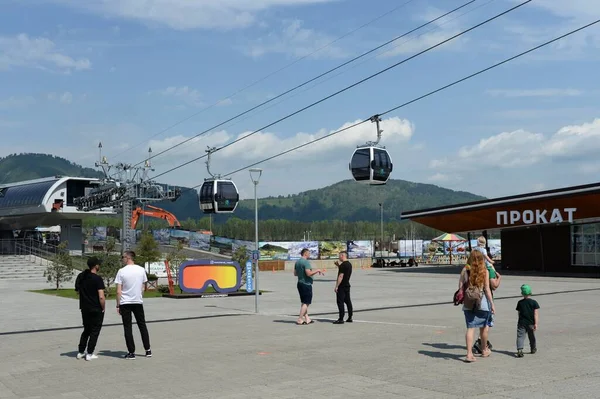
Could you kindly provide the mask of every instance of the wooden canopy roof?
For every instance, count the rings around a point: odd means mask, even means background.
[[[401,214],[401,219],[413,221],[446,232],[463,232],[498,229],[533,225],[570,223],[577,220],[600,218],[600,183],[591,184],[492,199],[435,208],[405,212]]]

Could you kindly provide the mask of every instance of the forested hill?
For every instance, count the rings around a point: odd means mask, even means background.
[[[370,186],[357,183],[352,180],[346,180],[323,188],[311,190],[297,194],[259,199],[260,219],[279,219],[302,222],[341,220],[349,222],[362,221],[380,221],[380,210],[379,203],[383,202],[384,219],[389,222],[398,221],[401,213],[405,211],[474,201],[486,198],[470,193],[450,190],[433,185],[410,182],[402,180],[391,180],[384,186]],[[91,168],[85,168],[62,158],[44,154],[15,154],[0,159],[0,184],[58,175],[80,177],[103,177],[100,172]],[[152,204],[174,213],[181,222],[189,218],[197,220],[203,217],[198,205],[198,195],[196,190],[188,190],[183,187],[183,195],[175,202],[166,201]],[[242,200],[234,215],[216,215],[212,220],[217,223],[223,222],[232,217],[249,220],[254,219],[254,200]]]
[[[0,157],[0,184],[5,184],[22,181],[50,177],[58,175],[65,176],[98,178],[104,175],[97,170],[90,168],[85,168],[60,157],[44,154],[26,153],[24,154],[14,154],[4,157]]]
[[[385,186],[370,186],[359,184],[351,180],[346,180],[324,188],[312,190],[293,195],[266,198],[259,201],[259,208],[261,219],[284,219],[305,222],[327,220],[342,220],[350,222],[359,221],[380,221],[380,210],[379,203],[383,202],[384,220],[389,221],[399,221],[401,212],[406,211],[481,200],[486,198],[470,193],[450,190],[433,185],[391,179]],[[236,211],[236,217],[244,219],[250,219],[254,217],[254,200],[243,200]]]

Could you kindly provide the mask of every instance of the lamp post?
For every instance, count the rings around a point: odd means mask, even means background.
[[[254,185],[255,212],[255,249],[258,253],[259,250],[258,231],[258,209],[257,188],[260,178],[262,174],[262,169],[258,168],[249,169],[251,179]],[[258,279],[259,275],[259,267],[258,260],[256,260],[255,267],[255,313],[258,313],[259,291],[259,283]]]
[[[380,252],[380,256],[383,257],[383,244],[384,238],[383,219],[383,202],[381,202],[380,204],[379,202],[380,210],[380,214],[381,222],[380,220],[381,237]]]

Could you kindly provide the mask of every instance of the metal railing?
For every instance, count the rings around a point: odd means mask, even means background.
[[[42,265],[49,265],[54,257],[60,252],[59,248],[55,245],[44,243],[38,240],[31,238],[26,238],[24,239],[8,239],[0,240],[0,255],[11,255],[20,257],[26,259],[30,262]]]

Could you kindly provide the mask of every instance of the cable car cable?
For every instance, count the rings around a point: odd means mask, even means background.
[[[114,156],[115,158],[125,153],[130,150],[143,144],[147,141],[162,134],[218,105],[225,100],[231,99],[246,90],[260,83],[286,69],[326,48],[366,27],[383,18],[395,12],[413,2],[418,0],[409,0],[389,10],[354,29],[325,44],[309,53],[298,58],[286,65],[262,77],[250,84],[243,87],[232,94],[206,107],[158,132],[151,136],[147,139],[121,152]]]
[[[490,22],[523,6],[531,2],[533,0],[527,0],[515,6],[469,28],[422,51],[392,65],[344,88],[306,106],[300,109],[264,126],[246,135],[224,145],[216,149],[215,152],[226,148],[259,132],[317,105],[342,93],[386,72],[405,63],[406,62],[436,48],[469,32]],[[170,169],[151,178],[152,179],[159,177],[206,157],[206,155],[202,155]]]
[[[322,84],[329,81],[334,78],[346,73],[351,70],[379,56],[390,52],[413,40],[421,37],[426,34],[439,29],[434,27],[418,35],[408,39],[396,45],[385,51],[367,58],[361,62],[357,63],[352,66],[316,83],[312,86],[305,89],[262,109],[254,114],[254,116],[272,108],[300,94],[305,93]],[[490,4],[496,0],[489,0],[486,2],[444,22],[439,24],[440,27],[474,11]],[[249,118],[251,116],[247,116],[228,126],[233,126]]]
[[[155,158],[194,139],[207,133],[221,126],[253,111],[256,109],[288,94],[300,88],[349,64],[381,48],[410,34],[443,18],[448,15],[453,13],[479,0],[471,0],[413,29],[382,44],[331,69],[320,74],[315,77],[296,86],[247,110],[232,117],[223,122],[209,128],[191,137],[160,152],[152,157]],[[136,163],[134,167],[144,162],[146,160]]]
[[[600,23],[600,19],[592,22],[534,47],[474,73],[453,82],[402,104],[389,109],[382,113],[378,114],[380,116],[385,115],[418,101],[470,79],[500,66],[530,53],[590,27]],[[370,122],[371,118],[369,118],[338,130],[316,139],[292,148],[259,161],[233,171],[222,176],[230,176],[262,163],[266,162],[304,147],[363,124],[367,122]],[[200,186],[200,185],[189,188],[194,189]]]
[[[151,136],[147,139],[121,152],[114,156],[115,158],[125,153],[130,150],[143,144],[147,141],[162,134],[175,127],[195,117],[225,101],[234,97],[246,90],[286,69],[307,58],[362,29],[417,0],[409,0],[393,8],[378,16],[364,24],[342,35],[307,54],[298,58],[290,63],[270,73],[248,85],[238,90],[232,94],[218,101],[175,123]]]

